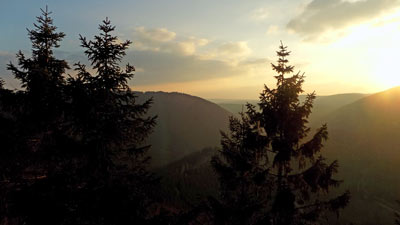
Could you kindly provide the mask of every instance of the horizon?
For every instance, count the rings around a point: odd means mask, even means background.
[[[19,85],[5,68],[9,61],[15,61],[15,55],[18,50],[29,53],[30,45],[25,28],[32,29],[36,16],[40,15],[40,9],[48,6],[58,30],[66,34],[60,48],[55,51],[56,56],[67,60],[71,66],[78,61],[86,63],[83,50],[79,45],[78,34],[91,39],[97,32],[97,26],[107,16],[116,27],[116,33],[122,41],[127,39],[133,42],[123,63],[129,62],[137,68],[136,76],[130,83],[134,91],[158,91],[186,93],[208,99],[213,98],[255,99],[263,87],[263,83],[273,87],[275,84],[270,63],[274,63],[277,58],[275,54],[281,39],[292,53],[288,60],[295,65],[295,73],[299,70],[304,71],[306,76],[304,88],[306,93],[314,91],[319,95],[331,95],[343,93],[376,93],[400,84],[400,77],[393,66],[400,55],[395,49],[400,49],[400,3],[395,0],[334,0],[264,1],[258,0],[249,2],[233,1],[221,1],[217,2],[205,1],[193,3],[177,0],[167,2],[157,1],[129,1],[119,0],[111,4],[105,1],[86,1],[82,3],[72,2],[59,2],[52,0],[42,0],[33,2],[26,0],[16,2],[7,0],[0,2],[0,20],[5,21],[0,43],[0,77],[6,80],[6,87],[19,88]],[[285,15],[279,14],[282,10],[287,11]],[[14,13],[17,9],[20,13]]]
[[[365,96],[377,94],[379,93],[388,91],[392,89],[400,88],[400,86],[396,86],[385,90],[371,93],[364,93],[354,92],[342,93],[323,95],[318,95],[317,93],[316,97],[326,97],[340,95],[354,95],[352,94],[358,95],[356,94],[363,95],[367,95]],[[226,100],[229,101],[259,101],[258,97],[250,99],[246,98],[214,98],[210,97],[212,98],[204,98],[204,99],[212,102],[217,101],[222,101]],[[135,90],[133,91],[146,94],[149,93],[157,93],[176,94],[182,94],[196,97],[200,97],[203,98],[201,96],[197,96],[189,93],[180,92],[176,91],[155,91],[157,90],[151,91],[139,91]],[[307,96],[307,92],[299,95],[300,96]]]

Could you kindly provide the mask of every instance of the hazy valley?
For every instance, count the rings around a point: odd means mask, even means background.
[[[309,120],[312,128],[316,128],[324,123],[328,124],[329,138],[321,153],[330,160],[339,159],[339,177],[345,181],[340,189],[349,189],[352,194],[352,200],[343,213],[344,221],[350,221],[356,224],[376,224],[369,221],[380,221],[384,224],[390,223],[393,219],[393,212],[400,209],[395,201],[399,193],[400,187],[399,173],[400,168],[400,106],[400,87],[375,94],[343,94],[317,97]],[[237,116],[247,102],[255,104],[257,100],[214,100],[208,101],[197,97],[179,93],[149,92],[138,96],[154,97],[154,106],[150,112],[159,116],[159,123],[151,137],[149,142],[152,146],[150,153],[154,161],[157,173],[161,174],[171,197],[171,202],[182,204],[193,203],[200,198],[196,195],[215,195],[217,182],[210,165],[211,157],[219,150],[220,130],[227,130],[228,116]]]

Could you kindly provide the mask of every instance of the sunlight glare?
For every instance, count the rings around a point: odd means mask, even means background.
[[[342,57],[347,58],[354,65],[358,61],[362,67],[366,68],[367,74],[363,75],[365,79],[371,79],[377,89],[386,89],[400,85],[400,72],[397,66],[400,62],[400,10],[395,12],[368,23],[361,24],[351,27],[348,34],[332,45],[335,49],[340,49],[344,52],[348,52],[348,55]]]

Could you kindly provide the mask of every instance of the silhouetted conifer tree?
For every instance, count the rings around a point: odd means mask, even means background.
[[[144,117],[151,104],[151,99],[140,104],[136,102],[136,97],[128,85],[128,80],[134,76],[134,67],[128,64],[124,69],[120,68],[119,64],[131,42],[127,41],[119,43],[117,37],[110,34],[115,29],[107,18],[99,27],[101,34],[94,37],[94,41],[88,41],[83,36],[79,37],[95,73],[88,72],[85,65],[77,62],[76,66],[77,76],[68,79],[68,96],[72,96],[69,106],[71,111],[70,118],[72,125],[70,131],[76,142],[76,148],[87,153],[88,159],[83,165],[81,175],[89,179],[82,185],[88,189],[82,193],[87,197],[86,201],[91,203],[83,206],[80,212],[88,215],[81,215],[83,221],[88,220],[97,224],[122,224],[131,223],[144,224],[151,186],[154,182],[153,176],[144,169],[149,158],[145,154],[149,146],[141,146],[155,124],[155,117]]]
[[[41,193],[35,191],[37,184],[42,182],[57,165],[59,161],[54,159],[58,156],[56,145],[61,146],[61,143],[56,143],[58,138],[62,133],[62,125],[65,99],[63,93],[65,82],[64,74],[68,68],[67,61],[56,59],[53,54],[53,49],[59,47],[59,43],[65,35],[61,32],[57,32],[52,19],[48,16],[52,14],[47,9],[42,11],[42,15],[38,17],[33,30],[28,30],[28,34],[32,44],[32,55],[28,58],[21,51],[17,54],[18,66],[11,63],[7,67],[21,83],[23,89],[19,91],[2,90],[1,97],[1,112],[4,116],[6,126],[1,127],[2,136],[7,144],[2,146],[2,177],[2,191],[3,197],[1,214],[8,220],[17,223],[32,223],[30,215],[38,218],[46,213],[52,219],[53,215],[51,210],[46,211],[41,207],[47,204],[42,204],[41,194],[50,193],[45,191]],[[48,209],[57,209],[55,205],[47,205]],[[35,209],[44,211],[35,215]]]
[[[65,78],[65,72],[69,67],[65,61],[56,59],[53,55],[53,49],[59,47],[59,43],[65,35],[57,32],[47,8],[38,19],[34,30],[28,30],[32,45],[32,57],[27,59],[22,52],[17,53],[18,67],[10,63],[8,67],[22,84],[23,90],[15,92],[0,87],[0,122],[5,125],[0,128],[0,140],[3,144],[9,137],[9,146],[0,152],[1,162],[7,162],[1,165],[0,190],[0,214],[5,215],[0,223],[15,224],[148,224],[148,206],[151,202],[149,196],[156,180],[145,168],[148,158],[145,153],[150,146],[143,146],[145,140],[155,124],[155,117],[144,116],[151,105],[152,99],[140,104],[136,102],[136,97],[128,85],[128,80],[133,77],[134,67],[128,64],[123,70],[119,65],[131,41],[119,43],[116,37],[110,34],[114,29],[107,18],[100,27],[101,33],[92,42],[81,37],[82,44],[96,74],[89,73],[83,64],[76,64],[77,75]]]
[[[29,37],[32,43],[32,56],[28,58],[20,51],[17,55],[18,67],[11,63],[8,65],[8,69],[13,73],[16,79],[20,81],[23,88],[23,92],[26,96],[26,104],[25,114],[31,113],[29,120],[35,120],[38,122],[43,122],[54,121],[54,117],[58,116],[62,101],[62,92],[65,81],[64,75],[69,66],[65,60],[61,60],[54,58],[53,49],[59,47],[59,43],[66,35],[61,32],[56,32],[57,27],[53,25],[53,20],[49,15],[52,13],[47,10],[42,10],[42,15],[37,18],[37,24],[34,24],[35,29],[28,31]],[[39,129],[43,129],[44,124],[40,124]]]
[[[222,149],[219,156],[215,156],[211,163],[220,179],[220,200],[210,199],[209,204],[213,212],[213,221],[217,224],[230,224],[245,225],[264,224],[279,225],[302,224],[320,224],[323,216],[328,212],[337,212],[348,204],[349,198],[349,192],[332,199],[328,196],[330,188],[339,186],[340,182],[332,177],[337,171],[338,167],[337,160],[329,164],[320,154],[324,140],[328,139],[327,125],[320,127],[311,138],[306,138],[311,129],[307,125],[307,119],[311,112],[315,93],[308,94],[304,102],[299,101],[299,94],[303,93],[302,85],[304,81],[304,75],[299,73],[289,76],[293,71],[294,67],[289,65],[286,57],[291,53],[281,44],[277,53],[278,57],[278,64],[272,64],[273,70],[277,72],[276,78],[277,82],[275,90],[266,86],[260,96],[259,111],[254,105],[248,104],[246,112],[241,114],[241,118],[230,118],[230,134],[222,133]]]

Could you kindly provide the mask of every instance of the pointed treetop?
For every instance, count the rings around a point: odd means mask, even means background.
[[[52,82],[56,87],[63,82],[63,76],[65,70],[69,68],[67,62],[64,60],[59,60],[54,57],[53,53],[53,49],[59,47],[59,43],[66,35],[62,32],[57,32],[57,27],[53,25],[53,21],[50,15],[51,13],[46,5],[45,10],[41,9],[41,16],[36,17],[37,23],[34,23],[34,29],[27,29],[29,38],[32,44],[32,57],[28,58],[20,51],[17,55],[19,68],[14,65],[10,62],[7,67],[15,76],[15,77],[21,81],[21,85],[31,91],[34,89],[39,93],[43,93],[43,82]]]
[[[37,17],[37,25],[35,22],[34,25],[35,29],[31,30],[27,28],[29,37],[32,43],[33,52],[33,56],[36,57],[43,56],[48,57],[53,54],[52,48],[59,48],[59,43],[66,35],[62,32],[56,32],[57,27],[53,25],[53,20],[50,16],[51,12],[49,11],[47,5],[45,10],[41,9],[42,15]]]
[[[273,70],[275,70],[278,74],[279,75],[275,77],[278,79],[278,83],[279,81],[283,81],[284,77],[285,74],[292,73],[295,66],[287,65],[289,61],[285,58],[290,55],[291,51],[287,51],[287,46],[284,46],[281,40],[280,42],[279,51],[276,52],[278,57],[279,57],[277,62],[278,64],[276,65],[272,63],[271,63]]]
[[[86,49],[85,52],[94,70],[97,70],[97,75],[101,77],[106,84],[103,86],[109,89],[128,89],[127,81],[134,76],[135,68],[128,64],[124,70],[122,70],[119,64],[124,56],[126,55],[126,51],[132,42],[129,40],[123,42],[118,40],[118,37],[111,34],[111,32],[115,30],[115,26],[111,25],[111,21],[107,18],[99,25],[100,34],[95,36],[93,40],[88,40],[84,37],[80,35],[81,46]]]
[[[112,27],[111,22],[107,16],[106,19],[102,21],[104,23],[99,25],[99,30],[103,31],[104,33],[100,34],[104,36],[105,36],[109,33],[115,30],[115,26],[113,26]]]

